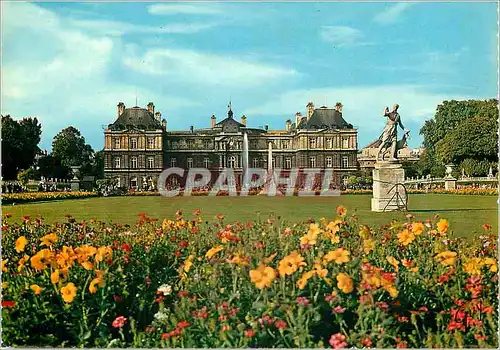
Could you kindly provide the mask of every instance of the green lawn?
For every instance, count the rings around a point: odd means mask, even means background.
[[[258,196],[229,198],[231,197],[177,197],[173,198],[159,197],[120,197],[80,199],[18,205],[3,205],[3,212],[10,212],[17,220],[24,216],[43,216],[47,221],[64,220],[64,215],[69,214],[79,220],[92,218],[129,224],[134,224],[140,212],[146,212],[150,217],[161,218],[172,218],[177,209],[182,209],[187,216],[192,216],[193,209],[200,208],[203,218],[213,218],[216,214],[223,213],[228,220],[254,220],[258,218],[265,219],[271,215],[289,221],[300,221],[311,217],[318,218],[322,217],[333,218],[336,206],[342,204],[347,208],[349,213],[357,215],[361,223],[371,225],[385,225],[392,219],[405,220],[405,214],[400,212],[386,213],[373,213],[370,209],[371,195],[345,195],[338,197],[272,197]],[[497,196],[471,196],[427,194],[425,195],[409,195],[409,211],[422,221],[437,214],[449,220],[452,229],[457,236],[472,236],[484,232],[481,226],[486,223],[492,224],[493,232],[498,232]]]

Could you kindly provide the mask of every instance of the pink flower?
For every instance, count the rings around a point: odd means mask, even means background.
[[[341,306],[339,305],[335,307],[334,306],[333,311],[336,313],[342,313],[346,310]]]
[[[329,341],[329,343],[332,347],[336,349],[343,348],[347,347],[348,344],[347,344],[345,335],[344,335],[340,333],[337,333],[332,335]]]
[[[310,305],[309,299],[306,297],[298,297],[297,296],[296,301],[299,305],[306,306]]]
[[[287,328],[287,326],[288,326],[286,322],[282,320],[277,320],[275,323],[276,328],[281,329]]]
[[[122,328],[125,324],[127,320],[128,319],[123,316],[120,316],[116,317],[112,324],[113,327],[116,328]]]

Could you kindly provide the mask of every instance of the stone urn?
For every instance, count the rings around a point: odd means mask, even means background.
[[[72,170],[73,176],[72,181],[79,181],[78,177],[79,175],[79,171],[81,167],[82,166],[70,166],[71,170]]]
[[[446,171],[445,169],[446,174],[446,178],[452,178],[453,176],[452,177],[453,167],[455,165],[451,164],[448,164],[444,167],[446,167]]]

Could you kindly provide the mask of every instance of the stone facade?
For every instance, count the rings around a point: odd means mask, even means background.
[[[154,105],[150,102],[147,109],[136,107],[126,109],[123,103],[118,104],[117,120],[105,130],[105,177],[119,179],[120,186],[147,189],[155,186],[155,180],[162,170],[169,167],[190,168],[207,168],[212,172],[214,180],[223,167],[233,168],[240,182],[243,170],[242,167],[243,135],[247,132],[249,147],[249,168],[281,168],[284,172],[292,168],[332,168],[336,176],[335,181],[339,184],[358,168],[357,155],[357,130],[342,118],[342,105],[338,104],[333,108],[322,107],[316,109],[310,101],[306,108],[306,118],[299,111],[295,116],[295,123],[290,120],[285,121],[285,130],[269,130],[267,126],[262,128],[247,127],[247,117],[243,116],[237,122],[230,104],[227,117],[218,123],[215,116],[211,117],[209,128],[196,129],[192,127],[187,131],[172,131],[167,129],[167,123],[158,112],[154,113]],[[268,164],[269,144],[272,145],[272,165]]]

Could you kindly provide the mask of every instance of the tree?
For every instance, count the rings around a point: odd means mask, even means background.
[[[10,180],[16,179],[17,173],[21,170],[25,170],[31,167],[35,161],[35,157],[40,151],[38,145],[40,141],[41,133],[41,126],[36,118],[24,118],[19,121],[12,119],[10,115],[2,116],[2,175],[5,179]]]
[[[27,184],[29,180],[33,180],[35,177],[35,170],[32,168],[31,168],[24,170],[20,171],[17,175],[17,179],[21,184],[25,185]]]
[[[465,159],[488,160],[493,162],[498,160],[497,150],[498,110],[498,102],[495,98],[488,100],[445,101],[437,107],[436,113],[433,119],[426,121],[419,133],[424,137],[423,144],[426,150],[419,163],[424,173],[434,176],[442,176],[444,172],[444,164],[451,162],[457,165]]]
[[[70,173],[70,169],[66,167],[62,166],[60,158],[55,158],[52,154],[48,154],[39,158],[38,163],[38,171],[37,178],[43,176],[46,178],[53,178],[64,179],[69,177]]]
[[[98,179],[100,179],[104,178],[104,150],[100,150],[96,152],[95,152],[93,160],[92,169],[90,175],[94,176]]]
[[[78,166],[83,167],[81,168],[91,167],[93,154],[93,150],[91,146],[85,143],[85,139],[81,134],[79,130],[71,126],[62,130],[54,137],[52,145],[52,157],[60,159],[61,165],[65,167]]]

